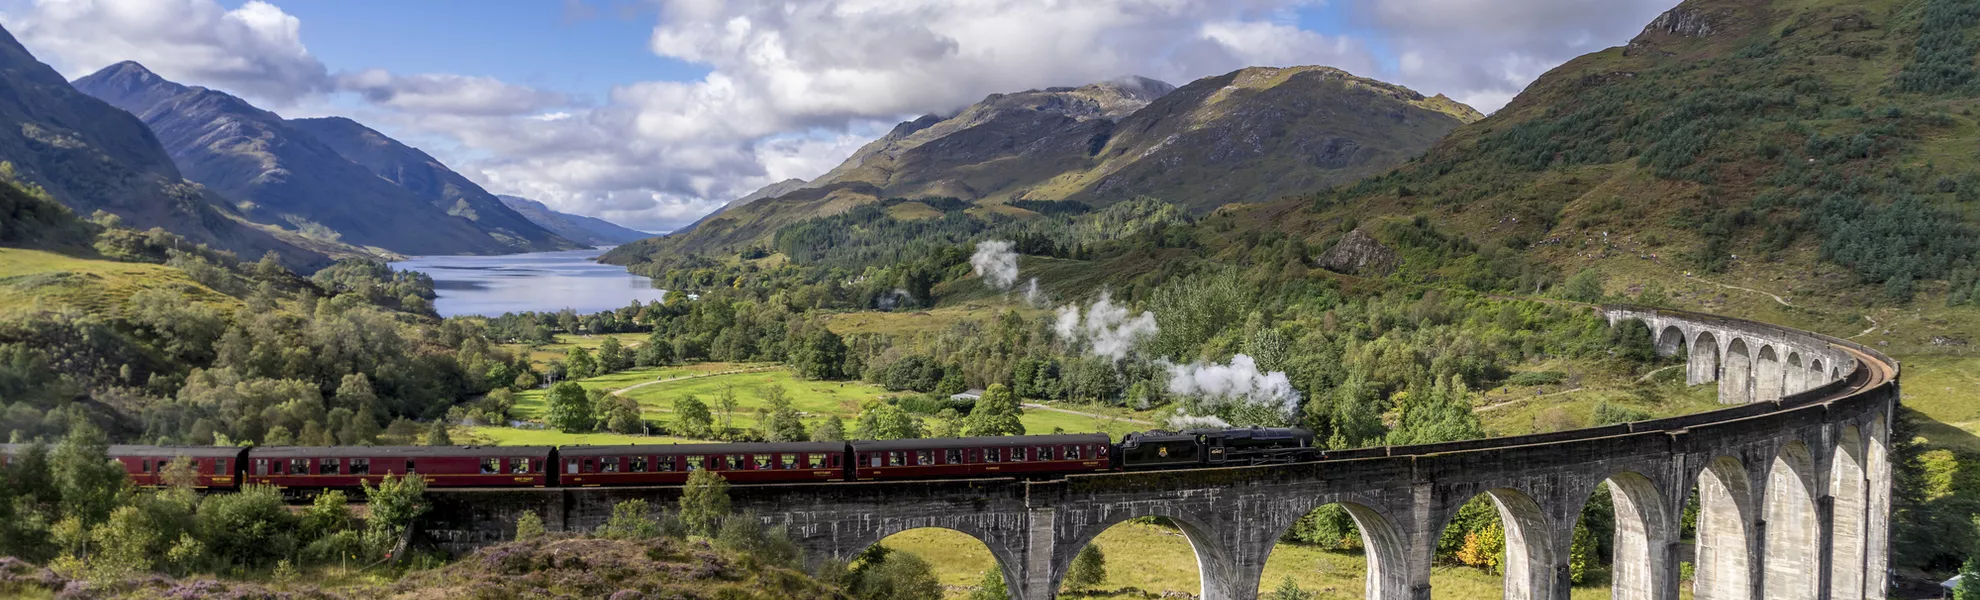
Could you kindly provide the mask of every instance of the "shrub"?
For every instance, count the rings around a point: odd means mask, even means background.
[[[546,535],[544,524],[540,516],[534,511],[527,511],[517,517],[515,539],[519,541],[527,541],[541,538]]]
[[[680,517],[691,534],[707,537],[714,536],[722,522],[731,512],[731,503],[728,494],[729,485],[725,478],[713,471],[697,470],[690,475],[680,501]]]
[[[222,564],[261,567],[290,554],[297,544],[294,535],[296,519],[287,509],[280,492],[272,486],[250,485],[235,493],[209,496],[203,500],[197,514],[198,532],[212,558]]]
[[[659,528],[656,521],[649,515],[650,509],[646,500],[634,499],[617,503],[614,507],[612,516],[596,531],[599,537],[621,540],[647,540],[658,536]]]
[[[1097,545],[1089,544],[1077,554],[1065,578],[1066,586],[1075,589],[1091,588],[1104,582],[1106,578],[1105,556]]]

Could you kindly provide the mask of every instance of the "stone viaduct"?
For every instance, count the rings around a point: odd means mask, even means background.
[[[1506,526],[1504,599],[1565,600],[1570,597],[1569,552],[1575,521],[1598,486],[1607,486],[1616,512],[1613,596],[1620,600],[1673,600],[1679,597],[1679,530],[1687,497],[1695,490],[1700,498],[1692,589],[1698,600],[1885,599],[1891,498],[1890,423],[1899,395],[1897,362],[1852,342],[1761,323],[1707,315],[1631,307],[1603,307],[1612,325],[1640,320],[1656,337],[1660,353],[1687,351],[1690,384],[1719,383],[1724,410],[1559,433],[1404,447],[1382,447],[1328,452],[1322,461],[1291,465],[1080,475],[1044,482],[1005,479],[745,486],[730,489],[735,506],[781,524],[813,555],[849,558],[889,535],[916,528],[946,528],[976,537],[996,556],[1015,600],[1051,600],[1076,554],[1101,532],[1128,519],[1159,514],[1177,523],[1195,550],[1205,600],[1256,599],[1265,563],[1277,540],[1302,516],[1327,504],[1341,504],[1354,517],[1368,553],[1367,599],[1429,599],[1431,565],[1438,539],[1461,505],[1482,494],[1492,500]],[[459,551],[508,538],[521,511],[537,511],[552,529],[587,530],[604,522],[615,502],[639,497],[665,506],[676,501],[678,487],[434,491],[435,511],[420,525],[423,542]]]

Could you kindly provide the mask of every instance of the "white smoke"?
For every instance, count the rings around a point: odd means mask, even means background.
[[[1109,292],[1103,291],[1097,301],[1086,311],[1083,319],[1077,305],[1068,305],[1059,309],[1054,329],[1062,339],[1087,342],[1090,354],[1120,361],[1139,343],[1154,336],[1159,330],[1152,312],[1143,312],[1137,316],[1130,317],[1127,307],[1112,304]]]
[[[970,261],[974,273],[990,285],[1001,290],[1009,290],[1018,278],[1018,256],[1013,250],[1014,244],[1008,241],[991,240],[979,243]]]
[[[1203,428],[1208,429],[1215,429],[1230,428],[1229,423],[1220,418],[1213,416],[1197,416],[1179,412],[1165,419],[1164,424],[1167,429],[1179,432],[1191,429]]]
[[[1224,412],[1231,408],[1263,408],[1290,421],[1297,416],[1301,394],[1292,386],[1285,372],[1260,373],[1254,359],[1247,355],[1238,354],[1226,365],[1197,363],[1170,366],[1169,391],[1176,396],[1196,399],[1192,404],[1208,412]]]
[[[913,296],[904,289],[897,288],[889,292],[881,294],[876,300],[879,309],[887,311],[894,310],[897,306],[913,301]]]
[[[1028,306],[1037,307],[1041,305],[1043,300],[1042,294],[1038,286],[1038,279],[1034,277],[1028,280],[1024,293],[1025,301]]]

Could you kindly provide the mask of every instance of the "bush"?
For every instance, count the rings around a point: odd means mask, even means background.
[[[967,600],[1009,600],[1008,588],[1000,568],[993,567],[984,572],[978,584],[970,593]]]
[[[515,538],[518,541],[527,541],[541,538],[546,535],[544,524],[540,516],[534,511],[526,511],[517,518]]]
[[[853,595],[861,600],[923,600],[942,597],[942,587],[933,574],[929,563],[914,554],[905,552],[885,552],[877,564],[863,565],[857,572]]]
[[[237,493],[212,495],[203,500],[197,514],[197,525],[201,540],[214,560],[221,564],[261,567],[290,554],[296,547],[296,519],[287,509],[280,492],[272,486],[248,485]]]
[[[1082,589],[1094,587],[1104,582],[1106,578],[1105,556],[1097,545],[1089,544],[1077,554],[1065,578],[1065,585],[1072,589]]]
[[[649,515],[650,509],[646,500],[634,499],[617,503],[614,507],[612,516],[596,532],[598,537],[620,540],[646,540],[659,536],[658,522]]]
[[[1555,371],[1543,371],[1539,372],[1525,372],[1517,373],[1507,380],[1508,384],[1516,386],[1556,385],[1566,381],[1567,374]]]
[[[690,475],[680,501],[680,516],[690,533],[706,537],[714,536],[722,522],[731,512],[731,503],[728,494],[729,485],[725,478],[713,471],[697,470]]]

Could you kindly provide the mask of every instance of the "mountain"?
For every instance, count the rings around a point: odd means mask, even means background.
[[[1796,322],[1824,309],[1854,320],[1867,307],[1969,306],[1976,303],[1976,257],[1980,257],[1980,153],[1980,70],[1973,65],[1980,15],[1968,1],[1894,0],[1842,3],[1793,0],[1688,0],[1657,18],[1627,44],[1584,55],[1547,72],[1492,117],[1459,128],[1423,156],[1393,171],[1327,192],[1243,208],[1205,229],[1202,242],[1234,259],[1277,232],[1323,250],[1357,227],[1403,256],[1399,279],[1415,282],[1459,282],[1474,288],[1531,291],[1571,277],[1592,284],[1581,297],[1648,297],[1672,305]]]
[[[729,210],[750,204],[756,201],[767,198],[780,196],[804,187],[809,183],[804,179],[792,178],[767,185],[749,194],[730,202],[674,233],[686,231]]]
[[[1008,202],[1075,200],[1098,207],[1141,196],[1157,197],[1201,214],[1229,203],[1260,202],[1352,181],[1402,163],[1460,125],[1481,118],[1479,112],[1442,96],[1426,97],[1412,90],[1325,67],[1249,68],[1192,82],[1181,89],[1147,78],[1130,78],[1078,87],[994,94],[948,118],[930,114],[902,124],[859,150],[835,169],[795,190],[725,210],[684,233],[620,248],[605,259],[636,263],[639,255],[727,251],[764,239],[784,225],[888,198],[953,197],[975,204],[974,215],[1037,216]]]
[[[237,210],[249,219],[316,239],[336,241],[406,254],[496,254],[540,249],[528,240],[504,236],[479,228],[472,219],[452,215],[432,202],[341,155],[336,149],[274,114],[223,92],[169,82],[135,63],[123,61],[74,82],[76,89],[137,115],[152,130],[186,177],[237,202]]]
[[[35,59],[11,34],[0,28],[0,120],[12,125],[0,129],[0,159],[10,164],[14,175],[47,191],[51,197],[84,217],[100,209],[118,216],[129,226],[145,229],[159,227],[251,260],[273,250],[291,267],[306,270],[327,264],[331,254],[349,254],[356,249],[284,235],[248,224],[227,202],[185,179],[151,130],[132,114],[78,91],[56,71]]]
[[[648,233],[623,227],[602,219],[554,211],[540,202],[515,196],[500,195],[495,196],[508,207],[536,224],[565,238],[581,243],[599,246],[614,246],[654,236]]]
[[[313,136],[345,158],[362,166],[378,176],[401,187],[452,215],[470,220],[480,229],[516,247],[542,251],[580,248],[581,243],[562,237],[513,210],[500,199],[429,155],[348,118],[326,117],[287,120],[289,125]]]

